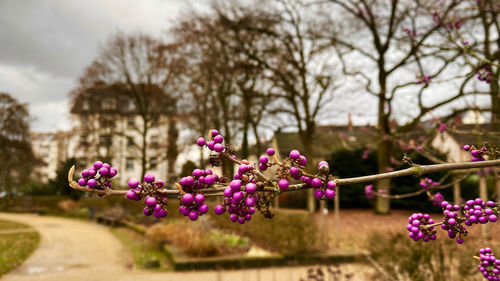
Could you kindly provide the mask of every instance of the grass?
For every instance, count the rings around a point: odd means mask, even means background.
[[[24,224],[9,221],[1,220],[0,221],[0,230],[18,229],[19,229],[29,228],[30,227]]]
[[[126,228],[120,227],[111,229],[112,233],[128,248],[133,258],[134,268],[143,269],[153,269],[166,270],[170,269],[167,258],[161,249],[159,249],[158,245],[145,237],[145,236]]]
[[[40,238],[39,234],[35,231],[31,232],[7,233],[0,233],[0,276],[10,271],[20,265],[36,248],[39,242]],[[8,221],[0,220],[0,230],[21,229],[29,228],[26,225]]]

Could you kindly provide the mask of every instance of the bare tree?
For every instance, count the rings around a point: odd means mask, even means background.
[[[34,167],[39,161],[34,155],[31,146],[29,130],[29,113],[26,104],[21,104],[14,98],[6,93],[0,93],[0,191],[15,191],[21,184],[30,179],[25,175],[30,175]]]
[[[377,104],[377,124],[378,134],[377,155],[379,172],[385,172],[390,166],[390,159],[395,139],[399,133],[414,129],[429,113],[453,102],[466,95],[461,87],[454,95],[442,95],[442,98],[434,98],[432,104],[425,102],[425,97],[438,77],[443,76],[460,53],[430,46],[439,46],[443,41],[436,32],[441,28],[432,20],[434,3],[427,1],[404,1],[330,0],[334,17],[343,14],[345,23],[336,23],[337,29],[330,37],[343,66],[343,73],[355,77],[365,92],[375,97]],[[416,106],[410,107],[406,124],[399,127],[390,126],[396,98],[409,90]],[[448,18],[460,1],[443,1],[440,9],[442,18]],[[390,209],[389,199],[377,198],[376,212],[388,213]],[[378,182],[378,189],[390,192],[390,179]],[[364,62],[358,66],[347,62],[347,57],[352,61],[353,57]],[[408,71],[414,71],[417,75],[417,79],[408,80]],[[471,73],[466,73],[464,77],[470,77]]]
[[[263,8],[245,8],[231,14],[219,10],[219,16],[222,22],[233,31],[234,35],[225,43],[234,49],[244,53],[247,60],[255,63],[261,68],[266,80],[274,86],[270,92],[271,101],[270,112],[286,116],[292,120],[294,128],[296,127],[306,155],[314,155],[313,141],[317,122],[321,112],[328,106],[335,88],[334,81],[334,67],[328,55],[330,44],[329,40],[325,40],[318,32],[324,25],[316,20],[317,11],[299,1],[279,1],[277,6],[267,6]],[[307,206],[310,211],[314,211],[315,203],[312,192],[308,192]],[[251,41],[245,38],[254,38]]]
[[[123,86],[127,97],[132,100],[134,107],[133,111],[140,117],[141,123],[134,127],[141,136],[140,142],[137,146],[140,152],[141,166],[141,174],[144,175],[148,166],[148,134],[151,128],[158,126],[160,122],[165,122],[161,119],[175,111],[176,101],[176,92],[169,88],[174,82],[176,70],[172,66],[176,64],[178,57],[168,56],[169,52],[165,52],[165,45],[159,40],[144,34],[128,35],[119,33],[109,39],[99,55],[91,64],[80,79],[80,89],[86,89],[100,83]]]

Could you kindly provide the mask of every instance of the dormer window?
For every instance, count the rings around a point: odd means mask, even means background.
[[[83,110],[88,110],[90,109],[90,105],[88,100],[86,98],[83,102],[82,107]]]
[[[101,105],[102,110],[112,110],[116,109],[116,100],[112,98],[106,98],[102,100]]]

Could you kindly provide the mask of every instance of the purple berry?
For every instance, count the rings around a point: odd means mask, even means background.
[[[215,136],[219,135],[219,131],[215,129],[211,130],[212,137],[216,137]]]
[[[312,179],[311,183],[312,187],[317,188],[321,187],[322,185],[322,180],[318,178],[313,178],[315,179]]]
[[[87,182],[84,178],[81,178],[78,180],[78,184],[81,186],[84,186],[88,183]]]
[[[147,216],[151,216],[153,213],[153,211],[147,207],[146,206],[143,210],[144,215]]]
[[[301,155],[298,160],[299,165],[304,166],[306,166],[307,162],[307,160],[305,156]]]
[[[157,180],[155,183],[155,185],[157,188],[161,188],[164,187],[165,183],[163,180]]]
[[[127,199],[132,200],[134,200],[135,199],[137,194],[136,193],[134,190],[128,190],[126,194]]]
[[[230,184],[230,188],[234,191],[239,191],[241,187],[241,181],[239,180],[232,180]]]
[[[197,145],[201,147],[203,147],[206,143],[205,139],[202,137],[201,137],[197,139]]]
[[[270,159],[266,156],[262,156],[259,158],[259,162],[262,164],[267,164],[269,160]]]
[[[81,174],[82,177],[85,178],[88,176],[88,170],[83,170]]]
[[[153,197],[147,197],[145,200],[145,204],[149,207],[154,207],[156,204],[157,200]]]
[[[198,219],[198,212],[193,210],[189,212],[189,219],[193,221],[194,221]]]
[[[205,198],[206,197],[202,194],[196,194],[195,198],[194,196],[194,201],[198,204],[202,204],[204,202]]]
[[[229,187],[225,189],[224,192],[224,196],[227,197],[231,197],[233,194],[233,190]]]
[[[280,179],[278,183],[278,187],[282,190],[284,190],[288,189],[289,185],[289,181],[288,180],[283,178],[284,179]]]
[[[245,187],[245,191],[249,194],[253,194],[257,189],[257,188],[256,184],[252,183],[247,183]]]
[[[233,213],[230,217],[230,219],[232,222],[236,222],[238,220],[238,216],[234,214]]]
[[[209,208],[207,204],[202,204],[198,207],[198,211],[202,214],[204,214],[208,212]]]
[[[214,209],[215,214],[220,215],[222,215],[225,211],[223,206],[221,205],[216,205]]]
[[[239,191],[235,192],[233,195],[233,199],[237,200],[235,201],[240,201],[242,200],[244,196],[243,192]]]
[[[320,167],[323,166],[329,167],[328,163],[325,161],[320,161],[318,165],[318,168],[322,168]]]
[[[96,180],[94,179],[89,179],[87,182],[88,187],[91,188],[95,188],[97,185],[98,184]]]
[[[210,150],[214,150],[215,142],[213,141],[209,141],[207,144],[207,146]]]
[[[275,154],[275,150],[272,148],[268,148],[266,151],[267,155],[272,156]]]
[[[155,176],[151,174],[147,173],[149,174],[145,174],[144,177],[144,181],[150,183],[154,182],[155,178]]]
[[[93,166],[95,170],[98,170],[102,167],[103,163],[102,161],[98,161],[94,162]]]
[[[470,145],[464,145],[463,148],[464,151],[469,151],[471,147]]]
[[[116,168],[110,168],[109,171],[108,176],[111,178],[117,175],[118,172]]]
[[[290,152],[289,157],[292,159],[296,160],[297,159],[301,156],[299,151],[297,150],[293,150],[291,151]]]
[[[204,180],[207,185],[211,185],[215,183],[216,179],[217,178],[213,175],[208,175],[204,178],[206,179]]]
[[[330,189],[326,188],[324,194],[325,192],[325,197],[328,199],[333,199],[335,195],[335,191],[332,189]]]
[[[99,174],[103,176],[107,176],[109,174],[109,170],[107,168],[103,167],[102,166],[99,170]]]
[[[248,196],[245,200],[245,205],[249,207],[253,207],[255,205],[255,201],[254,197],[249,196],[249,198]]]
[[[190,193],[185,193],[182,197],[182,203],[185,205],[191,205],[193,203],[194,199],[193,195]]]
[[[224,146],[222,144],[218,143],[217,142],[214,146],[214,149],[213,150],[220,153],[221,152],[224,150]]]
[[[213,139],[216,144],[219,143],[217,144],[221,144],[223,141],[223,137],[220,135],[218,135],[213,138],[215,139]]]
[[[331,189],[334,189],[337,185],[335,181],[330,180],[330,181],[327,182],[327,187]]]
[[[95,169],[94,168],[90,168],[89,170],[88,168],[88,177],[94,177],[96,174],[97,173]]]
[[[139,184],[139,180],[135,178],[131,178],[128,182],[128,186],[132,189],[136,188]]]
[[[314,195],[317,199],[321,199],[323,196],[323,191],[321,189],[317,189],[314,191]]]

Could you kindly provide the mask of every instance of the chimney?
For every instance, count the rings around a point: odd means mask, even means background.
[[[348,126],[348,131],[352,132],[353,130],[352,117],[351,113],[348,113],[348,121],[347,128]]]

